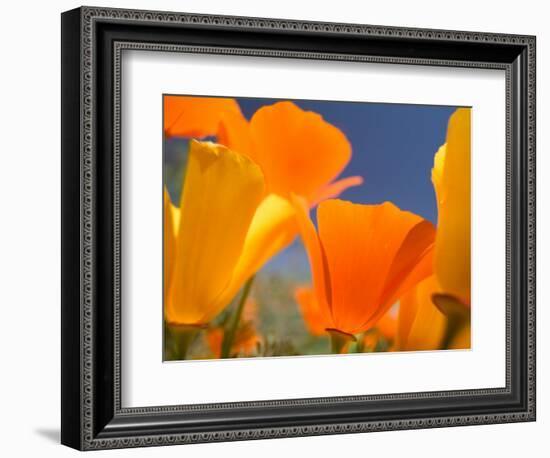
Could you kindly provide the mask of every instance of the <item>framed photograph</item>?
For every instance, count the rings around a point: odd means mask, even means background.
[[[512,35],[83,7],[62,14],[62,444],[83,450],[498,423],[535,420],[535,37]]]

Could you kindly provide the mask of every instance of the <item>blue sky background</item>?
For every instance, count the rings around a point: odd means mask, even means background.
[[[445,142],[447,123],[450,116],[457,108],[453,106],[442,106],[366,103],[301,100],[293,101],[303,109],[313,111],[322,115],[325,120],[336,126],[346,135],[352,146],[352,159],[340,177],[362,175],[365,181],[362,186],[351,188],[341,194],[341,198],[359,203],[373,204],[389,200],[402,209],[412,211],[435,223],[437,219],[435,196],[430,176],[435,152]],[[275,99],[237,98],[245,117],[249,119],[259,107],[274,103]]]

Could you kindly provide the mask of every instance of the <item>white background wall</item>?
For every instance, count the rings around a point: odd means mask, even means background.
[[[60,12],[80,5],[74,1],[41,2],[27,1],[2,4],[0,91],[0,444],[2,456],[69,456],[77,453],[59,445],[60,293]],[[550,218],[548,214],[550,190],[547,125],[550,121],[548,83],[550,76],[548,57],[550,37],[544,3],[536,0],[486,2],[467,0],[459,2],[387,0],[383,2],[274,0],[270,1],[220,0],[131,0],[99,1],[95,5],[119,7],[361,23],[528,34],[536,34],[538,42],[538,241],[538,421],[534,423],[289,439],[105,452],[110,456],[173,456],[185,454],[192,457],[229,456],[299,456],[303,454],[332,457],[340,455],[430,457],[460,457],[485,455],[509,457],[530,453],[534,456],[545,456],[550,428],[550,399],[548,395],[550,334],[544,330],[550,325],[550,314],[546,307],[550,299],[549,282],[549,262]]]

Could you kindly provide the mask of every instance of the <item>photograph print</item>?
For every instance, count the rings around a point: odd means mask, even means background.
[[[165,94],[163,98],[163,239],[164,255],[163,278],[164,361],[431,351],[469,350],[471,346],[470,176],[471,107]]]

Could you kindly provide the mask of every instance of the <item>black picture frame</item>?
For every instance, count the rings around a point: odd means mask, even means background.
[[[535,37],[528,36],[237,17],[83,7],[62,13],[62,418],[61,443],[82,450],[175,444],[498,423],[535,420]],[[120,122],[120,53],[125,49],[139,49],[317,59],[501,69],[506,71],[506,286],[506,388],[339,397],[162,407],[122,408],[120,401],[120,148],[117,130]]]

